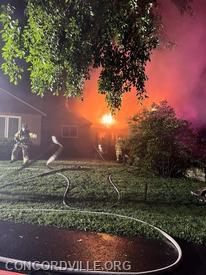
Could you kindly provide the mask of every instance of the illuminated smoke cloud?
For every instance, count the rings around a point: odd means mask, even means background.
[[[168,36],[171,41],[175,41],[176,45],[171,49],[161,49],[154,52],[151,63],[148,64],[147,70],[149,77],[147,85],[149,100],[145,101],[144,105],[166,99],[175,108],[178,115],[192,121],[196,124],[204,124],[206,120],[206,110],[205,106],[206,96],[206,30],[205,25],[206,3],[204,0],[194,0],[194,16],[182,15],[171,5],[169,0],[165,0],[162,7],[165,12],[164,20]],[[97,86],[98,72],[93,72],[91,80],[86,83],[85,92],[85,100],[76,104],[78,111],[93,122],[97,123],[103,114],[108,112],[107,106],[102,95],[97,95]],[[116,116],[121,126],[125,125],[128,117],[137,112],[142,106],[135,101],[135,91],[130,94],[125,96],[122,109]]]

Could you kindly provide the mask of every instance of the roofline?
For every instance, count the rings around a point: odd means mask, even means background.
[[[10,92],[2,88],[0,88],[0,92],[1,90],[2,92],[7,94],[14,98],[20,102],[24,104],[28,107],[34,110],[39,113],[43,116],[47,116],[47,114],[35,107],[27,102],[16,96]]]

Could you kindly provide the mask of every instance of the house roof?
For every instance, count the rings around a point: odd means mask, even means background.
[[[72,108],[72,101],[65,101],[65,97],[61,96],[55,97],[50,95],[46,95],[42,98],[36,97],[29,97],[31,102],[35,103],[36,106],[41,106],[39,107],[45,111],[43,112],[38,108],[19,97],[8,91],[0,87],[0,113],[27,114],[39,114],[47,117],[47,119],[52,121],[56,123],[59,121],[66,124],[75,124],[83,126],[91,126],[92,123],[87,119],[76,112],[75,108]]]
[[[59,117],[59,118],[63,123],[70,124],[85,126],[90,126],[92,125],[91,121],[88,120],[84,117],[75,112],[70,111],[66,110],[65,109],[63,113],[62,111],[62,113]]]
[[[48,115],[42,111],[31,104],[27,102],[19,97],[18,97],[12,93],[2,88],[0,88],[0,94],[1,98],[0,103],[0,111],[3,112],[22,113],[37,113],[43,116],[44,116]]]
[[[47,93],[41,98],[36,96],[32,99],[36,106],[39,106],[47,115],[47,121],[52,121],[56,125],[61,122],[63,124],[68,124],[72,125],[72,124],[84,126],[89,126],[93,123],[86,118],[79,114],[77,108],[74,107],[73,101],[74,100],[69,98],[68,100],[62,95],[55,96],[49,93]]]
[[[72,125],[72,124],[76,125],[87,126],[91,126],[92,123],[89,120],[77,113],[77,111],[73,109],[69,109],[67,105],[66,107],[65,101],[64,101],[60,98],[59,98],[55,100],[57,101],[55,102],[50,102],[50,104],[47,104],[47,119],[50,120],[55,121],[53,122],[57,123],[57,121],[61,121],[62,124],[68,124]]]

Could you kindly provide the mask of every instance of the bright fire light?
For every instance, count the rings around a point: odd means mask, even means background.
[[[103,115],[102,119],[102,123],[108,126],[113,124],[114,122],[114,120],[111,114],[106,114],[104,115]]]

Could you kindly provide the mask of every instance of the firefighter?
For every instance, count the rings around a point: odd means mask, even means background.
[[[22,126],[21,130],[16,133],[14,137],[15,144],[14,145],[12,152],[11,159],[11,163],[17,160],[19,150],[22,150],[23,159],[23,163],[24,165],[29,163],[29,148],[31,144],[31,138],[35,138],[37,137],[36,134],[31,133],[29,129],[28,128],[27,124],[22,124]]]
[[[115,145],[116,159],[117,162],[121,162],[123,159],[123,152],[122,145],[122,141],[121,137],[118,137],[118,138]]]

